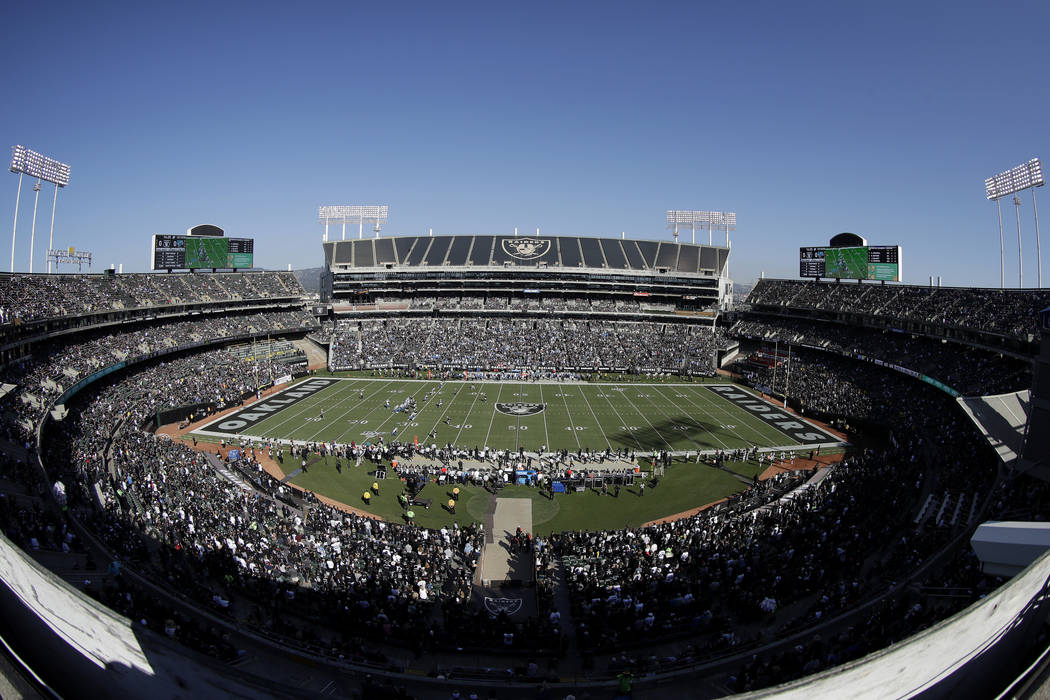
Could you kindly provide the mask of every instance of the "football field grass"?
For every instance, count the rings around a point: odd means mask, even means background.
[[[637,485],[622,487],[617,497],[613,488],[606,494],[590,488],[584,492],[556,494],[552,500],[533,487],[515,485],[501,488],[499,498],[528,498],[532,500],[533,533],[542,535],[569,530],[601,530],[635,526],[725,498],[747,488],[747,483],[732,474],[748,475],[759,471],[755,463],[730,463],[724,471],[705,464],[676,460],[654,488],[650,479],[643,496]],[[387,478],[377,481],[374,475],[375,465],[347,466],[344,461],[339,472],[335,468],[335,459],[330,457],[314,460],[307,473],[298,473],[290,480],[293,484],[393,522],[406,522],[405,512],[396,498],[404,486],[390,469]],[[438,528],[457,523],[463,525],[485,521],[492,496],[484,488],[470,485],[441,485],[432,482],[427,484],[419,496],[432,501],[430,508],[413,507],[414,523],[425,527]],[[455,514],[449,512],[445,506],[456,486],[460,489]],[[291,469],[297,466],[296,460],[286,457],[284,463]],[[365,490],[373,494],[367,504],[361,497]],[[373,483],[379,484],[378,493],[372,493]]]
[[[304,381],[226,419],[216,420],[195,432],[203,436],[309,442],[362,443],[379,439],[453,446],[534,451],[626,449],[640,453],[662,450],[688,452],[749,447],[787,447],[838,440],[828,435],[798,440],[798,434],[815,435],[807,423],[806,432],[778,429],[780,423],[766,419],[777,407],[746,394],[751,410],[717,393],[718,384],[662,383],[603,384],[593,383],[485,382],[355,378],[315,378]],[[415,409],[396,411],[410,398]],[[746,395],[739,387],[733,387],[736,396]]]
[[[357,465],[312,451],[306,472],[301,470],[301,458],[289,456],[288,444],[394,441],[532,451],[625,449],[635,452],[649,488],[644,493],[635,485],[602,492],[557,493],[551,498],[528,486],[503,487],[499,496],[532,499],[534,531],[540,535],[563,530],[619,528],[638,525],[719,500],[744,489],[763,468],[756,460],[727,463],[723,470],[695,460],[696,452],[748,447],[798,449],[839,442],[837,438],[734,385],[714,382],[548,383],[421,380],[415,379],[311,377],[211,421],[193,433],[206,441],[257,442],[263,440],[283,442],[279,463],[290,483],[394,522],[407,520],[397,497],[405,486],[391,469],[386,479],[378,479],[372,462]],[[495,498],[482,487],[461,485],[455,514],[446,508],[453,486],[430,482],[419,496],[431,500],[431,508],[413,507],[414,523],[431,528],[485,521]],[[649,454],[665,450],[679,455],[656,483],[651,479]],[[415,408],[395,410],[412,398]],[[366,490],[373,495],[366,503],[362,496]]]

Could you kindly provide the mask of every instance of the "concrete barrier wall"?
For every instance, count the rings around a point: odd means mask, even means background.
[[[287,688],[261,687],[234,669],[215,662],[128,620],[83,594],[38,564],[4,537],[0,538],[0,632],[31,669],[62,697],[196,698],[233,697],[279,698],[295,694]]]

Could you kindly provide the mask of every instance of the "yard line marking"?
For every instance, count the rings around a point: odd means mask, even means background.
[[[515,445],[514,449],[516,453],[519,450],[521,426],[521,417],[516,415],[515,438]],[[519,382],[519,390],[517,398],[521,401],[524,397],[524,387],[523,382]]]
[[[545,432],[545,444],[549,451],[551,448],[551,443],[550,443],[548,427],[546,416],[546,409],[542,413]],[[539,385],[540,403],[546,406],[546,402],[544,401],[542,383]],[[577,431],[573,430],[574,434]]]
[[[722,448],[729,449],[729,447],[720,437],[718,431],[706,430],[703,425],[697,422],[690,417],[688,420],[694,427],[704,431],[711,436],[714,441],[722,445]],[[706,411],[704,407],[692,401],[683,392],[683,398],[692,403],[694,407],[707,414],[713,420],[716,418]],[[687,385],[671,385],[677,389],[685,389]],[[659,388],[655,389],[661,393],[663,393]],[[698,442],[698,447],[701,447]],[[746,439],[744,442],[747,443]]]
[[[429,436],[436,431],[437,427],[441,421],[447,414],[462,390],[466,383],[462,383],[459,387],[454,395],[450,398],[448,403],[444,408],[444,410],[441,414],[435,421],[427,435],[429,440]],[[465,423],[465,417],[461,424],[461,425]]]
[[[346,434],[356,429],[361,427],[360,418],[358,422],[351,427],[344,430],[335,441],[340,442]],[[394,380],[389,380],[375,392],[366,396],[366,399],[370,399],[374,396],[380,393],[390,385],[394,383]],[[367,418],[386,408],[377,404],[362,417]],[[377,423],[374,432],[378,433],[380,428],[386,423],[389,418],[384,418]],[[388,393],[396,393],[404,383],[403,381],[398,381],[395,388]],[[369,440],[366,436],[362,436],[365,440]],[[371,432],[371,430],[367,430],[363,432]],[[358,440],[353,441],[358,443]]]
[[[677,418],[673,418],[666,413],[650,396],[647,400],[673,425],[678,425]],[[694,444],[698,449],[703,448],[701,444],[692,438],[692,434],[688,432],[684,432],[683,434],[685,438]],[[656,391],[666,398],[668,398],[657,387]],[[692,419],[686,418],[684,423],[690,423]],[[694,423],[692,427],[699,428],[703,427]]]
[[[683,391],[683,397],[695,407],[705,414],[719,425],[726,425],[717,419],[703,404],[705,402],[698,403],[689,398],[687,394]],[[730,449],[729,445],[720,438],[719,433],[711,430],[710,434],[714,441],[718,443],[725,449]],[[738,433],[733,429],[725,428],[728,430],[745,444],[751,444],[746,440]],[[684,385],[680,388],[685,389]]]
[[[342,412],[333,421],[326,421],[324,425],[306,441],[313,442],[318,435],[332,426],[337,425],[342,418],[349,414],[356,408],[360,406],[360,399],[356,402],[339,399],[332,408],[337,409],[348,404],[350,408]],[[349,393],[352,398],[354,390],[361,391],[354,380],[342,380],[350,382],[351,390]],[[368,399],[381,391],[383,387],[380,387],[380,389],[368,395]],[[344,431],[339,436],[339,440],[348,431]],[[335,442],[339,442],[338,438]]]
[[[723,415],[722,421],[727,417],[736,419],[740,425],[745,425],[754,432],[760,435],[767,431],[772,431],[776,438],[769,441],[776,445],[783,441],[784,435],[764,423],[757,423],[760,427],[756,429],[752,427],[755,423],[752,416],[735,406],[730,402],[723,400],[721,403],[730,407],[732,411],[709,401],[710,397],[714,392],[697,393],[704,387],[690,387],[691,392],[696,393],[697,398],[703,395],[704,399],[701,404],[714,407],[714,409]],[[754,441],[745,439],[736,429],[726,429],[746,445],[752,445]],[[719,421],[717,416],[687,397],[687,399],[714,420]],[[746,421],[740,421],[740,416],[746,416]]]
[[[598,428],[602,433],[607,442],[608,447],[612,449],[611,442],[608,437],[594,410],[586,396],[582,390],[582,385],[578,385],[582,397],[590,410]],[[606,393],[606,400],[617,416],[623,426],[627,427],[626,423],[613,405]],[[628,430],[636,444],[640,451],[643,449],[636,436],[634,436],[633,432]]]
[[[418,417],[429,404],[433,402],[437,394],[436,387],[430,399],[426,400],[423,404],[417,407],[415,412]],[[431,380],[426,380],[421,386],[412,396],[413,398],[420,393],[422,389],[437,383]],[[409,414],[402,412],[405,418],[400,427],[402,429],[411,427],[410,424]],[[391,412],[391,418],[396,421],[397,413]],[[386,422],[385,420],[380,426],[384,425]]]
[[[484,442],[485,446],[488,447],[489,438],[496,413],[495,406],[499,401],[502,391],[504,385],[501,381],[498,391],[496,399],[491,408],[491,413],[490,424]]]
[[[385,383],[375,391],[368,394],[364,400],[368,400],[380,393],[385,388],[391,384],[394,380],[390,380]],[[360,427],[360,419],[367,418],[380,409],[378,405],[377,405],[362,416],[358,420],[354,427]],[[344,436],[354,428],[347,428],[336,438],[335,442],[340,444]],[[337,420],[340,420],[354,409],[351,409],[341,414]],[[356,406],[360,406],[359,402]]]
[[[572,429],[572,433],[577,443],[578,449],[582,448],[577,430],[567,403],[567,395],[563,390],[561,393],[566,410],[567,418]],[[600,424],[596,424],[600,431]]]
[[[460,428],[455,440],[453,443],[454,446],[459,446],[459,439],[469,418],[471,413],[476,405],[481,392],[480,390],[475,390],[474,395],[474,399],[469,409],[460,423]],[[464,384],[467,382],[464,379]]]
[[[316,403],[306,399],[288,409],[289,415],[272,427],[274,428],[268,428],[267,431],[276,431],[290,421],[296,421],[296,426],[302,428],[301,416],[316,409]],[[273,417],[284,416],[284,410],[277,414]],[[342,387],[336,391],[334,395],[339,395],[342,391]],[[285,439],[292,439],[289,435],[285,434]],[[318,394],[309,398],[318,398]],[[261,420],[260,424],[266,422]],[[332,385],[332,388],[339,385]]]
[[[670,443],[648,418],[642,411],[641,412],[627,394],[626,388],[621,394],[638,414],[647,422],[654,433],[660,437],[660,438],[669,449],[670,451],[674,451],[674,447]]]
[[[391,409],[386,409],[384,405],[384,409],[391,411],[389,415],[376,425],[374,430],[369,429],[369,432],[381,433],[384,426],[393,419],[396,421],[397,414]],[[415,392],[411,396],[416,396],[423,387],[432,382],[422,382]],[[401,390],[401,387],[406,383],[402,381],[403,382],[398,382],[397,388],[390,393],[394,393]],[[378,406],[372,410],[376,411],[380,409]]]

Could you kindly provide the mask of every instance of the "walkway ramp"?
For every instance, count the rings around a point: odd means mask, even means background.
[[[532,500],[527,498],[496,498],[491,530],[488,534],[481,557],[478,578],[474,587],[475,601],[494,615],[503,613],[511,617],[525,617],[534,615],[536,611],[533,552],[516,547],[512,539],[519,528],[526,532],[532,533]]]

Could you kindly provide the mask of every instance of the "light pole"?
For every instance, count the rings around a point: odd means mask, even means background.
[[[985,180],[987,199],[996,201],[1000,230],[1001,262],[1001,286],[1005,287],[1005,257],[1003,239],[1000,199],[1006,196],[1014,195],[1015,213],[1017,217],[1019,269],[1019,287],[1023,286],[1022,257],[1022,246],[1019,216],[1020,199],[1016,194],[1026,189],[1032,189],[1033,203],[1036,219],[1038,285],[1041,287],[1041,244],[1038,226],[1038,214],[1035,205],[1035,188],[1045,185],[1040,158],[1033,158],[1026,162]]]
[[[14,212],[14,220],[12,236],[11,261],[10,271],[14,273],[14,266],[15,246],[20,195],[21,190],[23,173],[20,170],[19,175],[19,179],[16,197],[16,204]]]
[[[48,250],[53,250],[53,238],[55,218],[57,203],[57,197],[59,188],[56,184],[54,195],[50,229]],[[51,260],[48,256],[47,267],[47,273],[51,274]]]
[[[31,239],[29,270],[32,273],[35,242],[35,226],[41,182],[48,182],[57,186],[53,205],[50,249],[53,244],[53,229],[58,188],[67,186],[69,180],[70,166],[31,150],[22,145],[14,145],[12,149],[12,158],[9,171],[19,173],[19,183],[16,198],[15,217],[12,235],[11,272],[14,272],[14,261],[18,208],[23,174],[36,178],[37,182],[34,186],[35,197]]]
[[[1037,260],[1038,264],[1037,273],[1037,284],[1039,288],[1042,288],[1041,276],[1042,269],[1041,246],[1038,213],[1035,191],[1035,187],[1034,185],[1030,188],[1032,193],[1037,243]]]
[[[1001,288],[1005,288],[1005,263],[1004,240],[1003,228],[1002,224],[1001,205],[1000,199],[996,198],[998,217],[1001,255]]]
[[[1015,206],[1015,213],[1017,224],[1018,246],[1019,270],[1019,288],[1023,288],[1023,268],[1022,247],[1021,230],[1019,216],[1019,211],[1021,203],[1022,203],[1020,197],[1015,194],[1013,198],[1013,202]]]
[[[736,212],[722,212],[683,210],[667,210],[667,219],[668,228],[672,229],[675,240],[677,243],[679,233],[678,224],[689,224],[691,231],[691,243],[695,245],[696,224],[707,224],[709,233],[709,245],[713,245],[713,228],[716,224],[720,227],[725,226],[727,241],[725,247],[729,248],[729,230],[735,229],[736,221]]]
[[[29,261],[29,273],[33,273],[33,259],[35,243],[35,228],[39,197],[39,193],[41,188],[41,181],[39,178],[33,189],[35,193],[33,214],[31,228],[31,245]]]
[[[388,205],[371,206],[352,205],[348,206],[341,205],[337,206],[320,206],[319,211],[319,222],[325,225],[324,241],[328,242],[328,230],[329,222],[337,222],[342,224],[341,240],[346,240],[346,223],[359,223],[359,239],[363,239],[363,225],[365,221],[375,222],[374,229],[378,237],[381,224],[387,220],[388,214]]]

